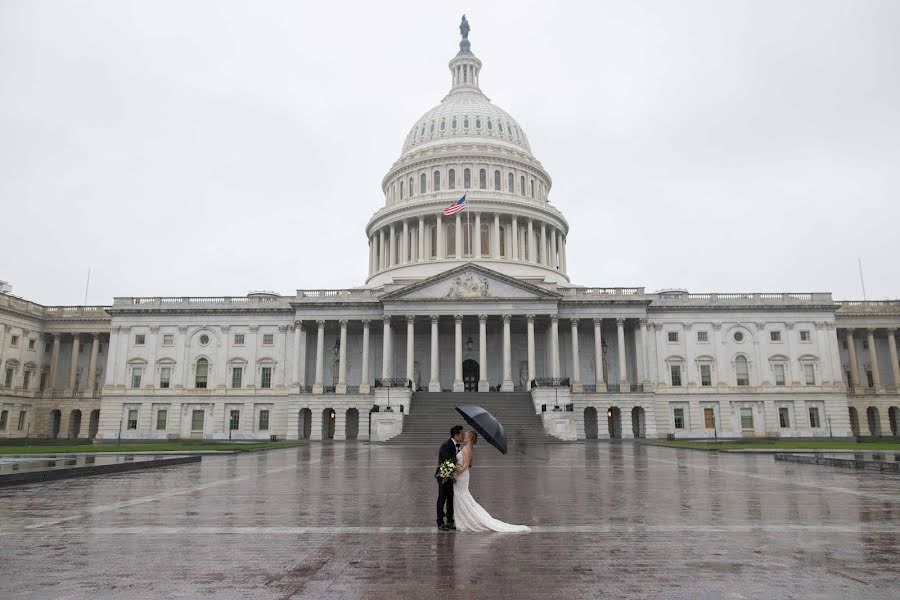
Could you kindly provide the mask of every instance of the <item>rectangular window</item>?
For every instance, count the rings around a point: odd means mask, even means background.
[[[273,345],[274,343],[274,334],[264,334],[263,337],[263,345]]]
[[[789,409],[786,407],[779,407],[778,411],[779,413],[779,420],[781,428],[790,428],[790,422]]]
[[[706,429],[716,429],[715,412],[713,408],[709,407],[704,408],[704,421]]]
[[[867,350],[868,348],[868,342],[869,341],[865,340],[863,342],[863,349]]]
[[[7,427],[8,415],[9,410],[2,410],[0,413],[0,430],[5,431]]]
[[[26,370],[23,375],[23,388],[24,390],[28,390],[29,388],[31,376],[32,372]]]
[[[711,386],[711,365],[705,364],[701,365],[700,364],[701,386]]]
[[[821,426],[819,415],[819,409],[816,407],[809,407],[809,419],[811,428],[820,428]]]
[[[685,429],[684,408],[675,408],[673,411],[674,421],[674,425],[675,429]]]
[[[680,387],[682,385],[681,376],[681,369],[680,365],[671,365],[670,368],[671,372],[671,376],[672,386],[676,386]]]
[[[235,334],[234,337],[234,345],[244,345],[244,338],[245,338],[244,334]]]
[[[156,431],[165,431],[167,426],[167,409],[161,409],[157,411],[156,422]]]
[[[129,409],[127,415],[127,430],[136,430],[138,423],[138,409]]]
[[[811,332],[808,330],[801,330],[800,333],[800,341],[803,342],[810,342],[811,340]]]
[[[781,342],[781,332],[779,331],[770,331],[770,341],[773,342]]]
[[[4,384],[6,388],[11,388],[13,383],[14,373],[14,368],[9,366],[6,370]]]
[[[160,389],[167,389],[170,387],[171,367],[162,367],[160,370]]]
[[[201,410],[192,410],[191,431],[194,432],[202,432],[204,429],[205,411]]]
[[[51,352],[51,348],[52,346],[50,342],[46,342],[44,348],[44,352],[47,353]]]
[[[813,364],[804,364],[803,366],[805,382],[806,385],[816,385],[815,369]]]
[[[230,411],[229,416],[229,431],[235,431],[239,430],[240,424],[240,411],[235,409]]]
[[[132,389],[140,389],[141,385],[142,373],[142,367],[132,367],[132,374],[131,385]]]
[[[261,377],[260,388],[271,388],[272,367],[263,367],[261,370]]]
[[[28,350],[33,351],[35,350],[36,344],[36,340],[34,339],[29,339],[28,344]]]
[[[849,349],[848,348],[848,343],[846,339],[842,341],[842,348],[845,350]]]
[[[269,427],[269,410],[260,410],[259,415],[259,431],[268,431]]]
[[[867,370],[866,373],[867,381],[869,389],[870,388],[874,387],[874,385],[873,374],[871,370]]]
[[[697,334],[697,342],[700,343],[707,343],[709,340],[708,332],[706,331],[698,331]]]
[[[135,345],[138,346],[143,346],[145,343],[145,335],[143,334],[136,334],[135,337]]]
[[[775,384],[778,386],[785,386],[785,369],[783,364],[778,363],[773,365]]]
[[[243,367],[234,367],[232,373],[232,388],[237,389],[242,388],[242,381]]]
[[[677,343],[678,341],[678,332],[674,331],[669,331],[668,333],[667,331],[667,336],[668,342],[673,343]]]
[[[25,423],[27,412],[27,411],[22,410],[19,414],[17,428],[20,431],[24,429],[25,427]]]
[[[753,430],[754,428],[753,415],[752,408],[746,407],[740,408],[740,414],[741,426],[742,430]]]
[[[163,346],[170,346],[174,345],[174,334],[164,334],[163,337]]]
[[[17,335],[13,335],[11,336],[10,345],[13,347],[17,347],[18,345],[19,336]]]

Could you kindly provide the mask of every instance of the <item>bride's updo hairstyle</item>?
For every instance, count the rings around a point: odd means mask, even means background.
[[[475,445],[477,444],[478,438],[477,432],[471,430],[467,432],[469,436],[470,436],[472,440],[472,444]]]

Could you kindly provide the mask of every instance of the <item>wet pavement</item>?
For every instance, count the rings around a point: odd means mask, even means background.
[[[0,598],[400,598],[419,599],[447,593],[454,598],[896,598],[900,573],[900,477],[778,462],[766,455],[737,455],[604,442],[584,444],[519,447],[507,457],[480,445],[470,484],[475,497],[497,518],[534,527],[532,534],[442,534],[432,528],[436,485],[432,476],[438,448],[334,443],[223,457],[206,457],[198,464],[0,489]]]

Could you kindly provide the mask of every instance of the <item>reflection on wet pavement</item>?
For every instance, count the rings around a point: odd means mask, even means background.
[[[730,597],[895,598],[900,565],[900,480],[895,476],[773,461],[772,456],[736,455],[602,442],[590,444],[527,446],[505,456],[480,447],[470,484],[476,497],[495,517],[534,526],[533,534],[439,534],[432,527],[436,486],[432,478],[437,449],[348,443],[320,444],[253,454],[205,458],[201,464],[0,489],[1,597],[72,598],[214,597],[226,598],[422,598],[443,590],[457,598],[584,598],[619,597],[713,598]]]

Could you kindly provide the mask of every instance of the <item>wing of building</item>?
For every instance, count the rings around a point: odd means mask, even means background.
[[[363,287],[329,290],[299,290],[292,296],[259,293],[236,297],[118,297],[107,307],[45,307],[13,296],[8,288],[0,295],[1,437],[95,437],[99,440],[189,438],[216,439],[391,439],[440,403],[452,404],[454,394],[477,393],[485,405],[498,397],[525,410],[548,434],[564,439],[619,437],[696,437],[896,435],[900,413],[900,365],[895,344],[900,322],[900,301],[834,302],[829,293],[647,293],[642,287],[586,287],[572,283],[565,258],[570,223],[550,200],[551,178],[534,155],[521,124],[482,93],[482,62],[471,52],[467,26],[458,52],[449,63],[451,86],[445,98],[412,125],[398,158],[382,181],[385,204],[367,223],[368,277]],[[466,196],[465,209],[443,211]]]

